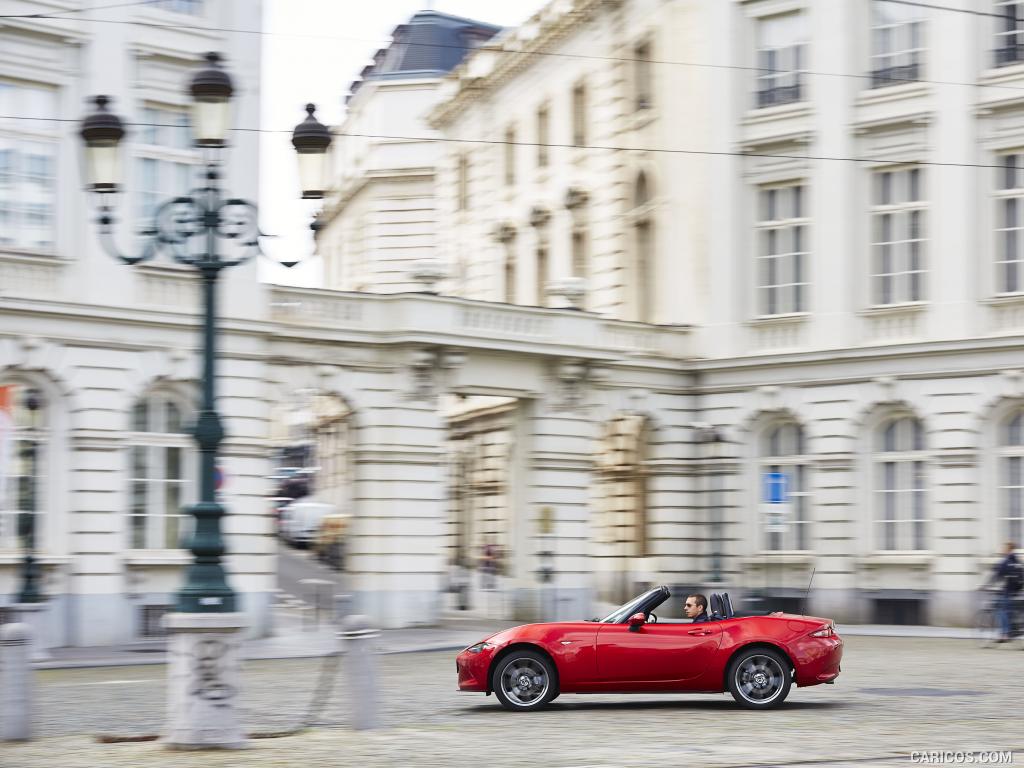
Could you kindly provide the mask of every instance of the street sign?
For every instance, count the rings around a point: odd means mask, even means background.
[[[783,472],[765,472],[763,476],[763,501],[768,504],[784,504],[789,502],[789,487],[788,476]]]
[[[789,479],[787,474],[783,472],[764,472],[763,477],[763,502],[762,507],[764,528],[767,533],[784,533],[788,527],[790,511]]]

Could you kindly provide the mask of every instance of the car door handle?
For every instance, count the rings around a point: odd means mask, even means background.
[[[708,635],[712,634],[711,630],[703,629],[697,630],[691,630],[687,633],[690,635]]]

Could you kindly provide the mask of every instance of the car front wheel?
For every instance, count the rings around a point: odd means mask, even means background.
[[[768,709],[779,705],[787,698],[791,685],[790,663],[776,651],[764,648],[755,648],[740,654],[730,665],[728,676],[728,688],[734,699],[740,706],[751,709]]]
[[[547,658],[538,652],[527,650],[520,650],[509,654],[500,660],[494,669],[492,677],[492,688],[499,702],[508,710],[523,712],[542,708],[558,695],[556,674],[552,664]]]

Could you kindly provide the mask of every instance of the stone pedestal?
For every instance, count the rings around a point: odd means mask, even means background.
[[[241,631],[247,626],[242,613],[171,613],[164,618],[165,626],[169,630],[168,705],[168,718],[165,744],[170,748],[181,749],[240,748],[245,746],[246,738],[238,721]]]
[[[49,640],[50,636],[46,625],[48,610],[48,603],[44,602],[37,603],[17,603],[11,606],[18,622],[28,625],[31,630],[31,644],[30,661],[45,661],[51,659],[49,650],[52,646]]]

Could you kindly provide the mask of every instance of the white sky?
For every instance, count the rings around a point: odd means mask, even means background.
[[[266,243],[269,256],[283,261],[285,255],[301,258],[305,263],[290,270],[264,263],[263,278],[273,282],[316,286],[321,273],[319,259],[313,257],[313,242],[308,228],[315,201],[300,201],[295,156],[290,140],[290,130],[304,117],[304,105],[309,101],[318,105],[317,118],[329,126],[340,123],[349,86],[377,49],[386,45],[394,27],[408,20],[416,12],[430,6],[439,11],[506,26],[518,25],[545,4],[543,0],[380,0],[265,0],[263,28],[268,34],[263,37],[262,128],[270,130],[285,130],[289,133],[265,133],[261,135],[261,166],[260,213],[262,231],[278,236]]]

